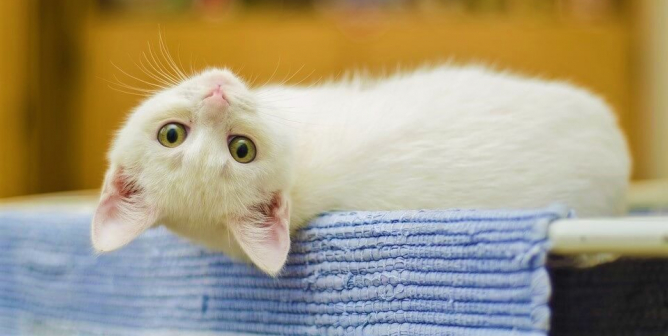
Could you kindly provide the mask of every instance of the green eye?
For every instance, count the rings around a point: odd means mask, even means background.
[[[256,156],[256,148],[254,143],[249,139],[245,137],[241,136],[235,136],[230,142],[228,146],[231,154],[234,159],[238,162],[243,163],[248,163],[254,160]]]
[[[171,148],[177,147],[185,141],[187,134],[185,126],[181,124],[177,123],[170,123],[163,126],[159,131],[157,136],[158,140],[163,146]]]

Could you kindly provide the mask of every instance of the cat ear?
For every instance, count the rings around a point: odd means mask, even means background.
[[[228,223],[231,225],[233,234],[243,250],[250,259],[259,269],[272,276],[276,276],[283,267],[286,261],[290,247],[289,222],[290,220],[290,206],[287,196],[279,192],[274,198],[271,205],[267,211],[268,215],[262,223]]]
[[[93,246],[97,251],[106,252],[120,248],[133,240],[157,221],[157,211],[146,200],[141,190],[130,177],[124,174],[124,170],[120,167],[116,168],[112,167],[107,174],[101,195],[100,201],[92,221],[91,236]]]

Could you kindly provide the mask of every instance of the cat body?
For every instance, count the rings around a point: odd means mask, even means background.
[[[477,208],[535,208],[560,203],[575,210],[578,216],[611,216],[623,213],[631,163],[626,142],[609,107],[600,99],[586,91],[564,83],[536,80],[474,67],[441,67],[418,70],[375,80],[360,77],[308,87],[273,85],[250,89],[228,70],[208,70],[145,101],[133,114],[118,135],[109,156],[110,164],[100,205],[93,221],[93,245],[104,252],[124,245],[146,229],[160,222],[178,234],[235,257],[247,259],[269,274],[277,274],[285,262],[290,245],[289,234],[320,213],[333,210],[379,210]],[[175,148],[162,147],[155,138],[162,124],[172,121],[188,126],[183,142]],[[238,134],[253,142],[257,156],[250,162],[240,163],[231,148]]]

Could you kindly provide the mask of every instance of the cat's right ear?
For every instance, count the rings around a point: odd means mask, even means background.
[[[108,252],[119,248],[127,244],[153,225],[159,219],[155,207],[148,203],[141,189],[134,181],[131,176],[126,175],[122,167],[111,167],[107,173],[99,204],[93,218],[91,230],[91,236],[93,247],[100,252]]]

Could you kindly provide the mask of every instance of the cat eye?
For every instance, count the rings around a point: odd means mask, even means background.
[[[248,163],[254,160],[256,156],[256,148],[254,143],[249,139],[243,136],[236,136],[230,141],[228,146],[231,154],[234,159],[238,162],[243,163]]]
[[[177,147],[185,141],[187,134],[185,126],[181,124],[177,123],[170,123],[163,126],[159,131],[157,136],[158,140],[163,146],[171,148]]]

